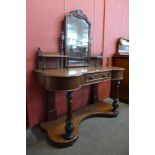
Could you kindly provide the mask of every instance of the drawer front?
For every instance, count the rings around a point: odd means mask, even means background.
[[[85,80],[86,83],[93,82],[97,82],[98,81],[111,79],[111,72],[105,72],[103,73],[96,73],[92,74],[94,73],[88,74],[86,75]]]

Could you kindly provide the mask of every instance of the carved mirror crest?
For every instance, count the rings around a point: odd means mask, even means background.
[[[88,66],[88,61],[90,53],[90,23],[87,18],[83,13],[81,10],[76,10],[72,11],[68,14],[65,17],[65,21],[64,40],[64,54],[69,56],[68,65],[69,67],[76,66]]]

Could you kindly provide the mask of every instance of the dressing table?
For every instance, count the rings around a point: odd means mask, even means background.
[[[90,30],[90,23],[86,17],[81,10],[76,10],[69,12],[65,17],[61,39],[61,46],[60,53],[48,52],[43,52],[39,47],[37,53],[37,59],[38,65],[36,71],[39,83],[47,90],[48,94],[48,121],[41,123],[41,127],[46,131],[50,140],[54,145],[59,147],[63,147],[71,145],[76,141],[79,136],[79,130],[78,132],[80,122],[88,118],[97,116],[108,117],[115,117],[118,115],[119,89],[120,82],[123,78],[123,68],[119,67],[102,66],[103,59],[107,60],[108,64],[108,58],[105,58],[101,55],[96,56],[92,56],[90,51],[91,47]],[[86,85],[91,85],[93,91],[92,104],[88,105],[87,107],[72,113],[72,106],[73,92]],[[116,83],[115,87],[116,91],[115,97],[112,105],[107,103],[103,103],[98,97],[98,83],[102,82],[107,80],[112,80]],[[55,106],[54,96],[56,91],[66,91],[66,97],[67,115],[59,118],[55,119],[57,114]]]

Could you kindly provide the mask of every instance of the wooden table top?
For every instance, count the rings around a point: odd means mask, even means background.
[[[124,70],[124,68],[120,67],[81,67],[77,68],[71,68],[55,69],[47,69],[43,71],[44,70],[36,70],[36,72],[42,74],[44,76],[59,77],[71,77],[80,76],[84,74],[94,73],[98,73],[102,72],[111,71],[120,70]]]

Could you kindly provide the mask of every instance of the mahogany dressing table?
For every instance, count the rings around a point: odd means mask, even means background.
[[[116,117],[118,114],[117,107],[118,109],[119,95],[119,88],[120,82],[123,78],[123,68],[119,67],[108,67],[110,66],[103,67],[102,62],[104,57],[102,55],[96,56],[92,56],[90,52],[90,24],[87,18],[81,10],[75,10],[66,15],[64,25],[64,30],[62,34],[61,49],[61,53],[44,52],[38,47],[37,58],[38,66],[36,71],[39,83],[47,90],[48,94],[48,121],[41,123],[41,127],[46,131],[50,140],[54,145],[59,147],[63,147],[71,145],[76,141],[79,136],[78,130],[80,122],[87,118],[98,116],[107,117]],[[91,85],[93,92],[92,104],[88,105],[87,107],[77,111],[72,114],[72,106],[73,92],[86,85]],[[112,105],[107,103],[100,101],[98,97],[98,83],[108,80],[114,80],[116,84],[116,92],[114,100]],[[55,106],[54,96],[56,91],[66,91],[67,109],[67,115],[59,118],[55,119],[57,114]]]

